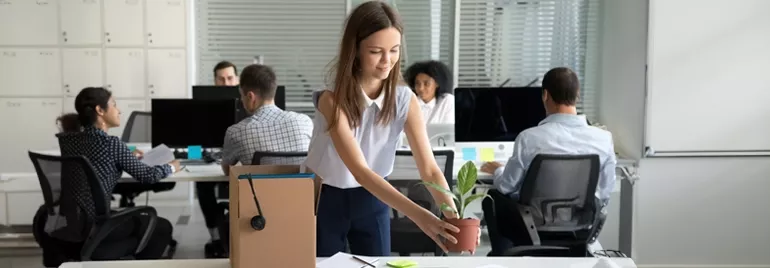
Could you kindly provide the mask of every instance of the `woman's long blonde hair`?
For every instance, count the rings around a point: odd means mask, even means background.
[[[328,125],[330,130],[339,122],[338,108],[348,117],[352,129],[360,125],[364,108],[361,101],[363,97],[358,78],[361,69],[358,57],[359,46],[362,40],[378,31],[392,27],[396,29],[403,35],[403,25],[400,17],[394,9],[382,1],[368,1],[355,8],[346,20],[345,26],[340,45],[339,52],[329,73],[329,78],[333,80],[334,115]],[[384,95],[383,107],[376,120],[377,124],[386,124],[392,121],[395,117],[396,110],[395,103],[396,88],[401,81],[400,56],[388,77],[382,84]]]

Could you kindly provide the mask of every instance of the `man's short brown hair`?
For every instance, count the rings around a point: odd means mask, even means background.
[[[264,99],[274,99],[277,89],[276,76],[272,68],[266,65],[254,64],[248,66],[242,70],[240,77],[240,87],[244,92],[252,92]]]

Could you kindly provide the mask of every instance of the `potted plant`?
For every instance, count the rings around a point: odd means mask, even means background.
[[[467,206],[474,201],[489,197],[490,196],[484,193],[471,194],[476,187],[477,175],[477,168],[473,162],[467,161],[461,168],[457,176],[456,184],[453,191],[446,189],[434,183],[428,182],[424,182],[424,184],[453,197],[457,211],[447,204],[440,204],[441,211],[450,211],[458,217],[444,220],[459,228],[460,232],[454,235],[458,242],[457,244],[447,243],[446,246],[450,252],[463,252],[467,251],[473,253],[475,251],[480,230],[480,219],[467,217],[466,212]]]

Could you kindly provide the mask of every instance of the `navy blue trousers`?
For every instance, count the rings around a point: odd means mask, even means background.
[[[352,254],[367,256],[390,256],[390,220],[389,207],[374,196],[368,191],[362,187],[347,189],[342,189],[323,184],[320,197],[317,219],[317,257],[329,257],[338,252],[345,252],[348,244]]]

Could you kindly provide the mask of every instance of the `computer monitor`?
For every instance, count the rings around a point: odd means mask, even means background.
[[[249,116],[248,112],[244,108],[242,103],[240,100],[240,92],[238,86],[215,86],[197,85],[192,88],[193,99],[204,100],[219,100],[234,99],[238,100],[237,106],[236,117],[237,122]],[[285,86],[277,86],[276,95],[274,99],[276,106],[285,110]]]
[[[493,88],[456,88],[455,93],[455,138],[456,142],[513,142],[521,131],[538,125],[546,116],[545,110],[542,100],[542,87],[495,87]]]
[[[206,148],[219,148],[223,146],[224,138],[227,128],[236,123],[236,100],[206,100],[184,99],[152,99],[151,103],[152,121],[151,141],[153,147],[164,144],[170,148],[185,148],[196,145]]]

